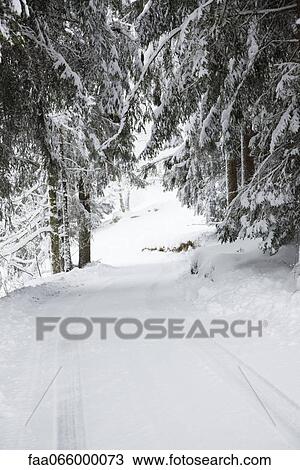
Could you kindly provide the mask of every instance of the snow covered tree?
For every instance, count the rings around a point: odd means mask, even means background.
[[[2,186],[2,197],[9,198],[13,189],[10,184],[11,173],[18,174],[20,181],[19,189],[32,187],[36,180],[36,175],[28,170],[26,163],[31,160],[43,169],[48,184],[49,220],[51,239],[52,272],[71,269],[70,250],[70,222],[68,213],[75,213],[69,205],[75,186],[79,202],[77,216],[79,224],[78,233],[79,241],[90,237],[91,226],[89,208],[90,187],[96,183],[105,186],[111,178],[116,178],[131,168],[133,157],[129,121],[134,118],[127,113],[126,120],[122,120],[127,95],[130,91],[130,83],[139,64],[137,59],[136,44],[130,25],[122,21],[122,8],[128,8],[129,2],[117,2],[108,0],[64,1],[42,2],[35,0],[12,1],[8,0],[0,4],[1,22],[0,40],[1,52],[1,93],[0,100],[1,126],[0,131]],[[85,265],[90,259],[88,240],[83,246],[79,243],[81,266]],[[16,159],[15,155],[21,154],[23,159]],[[87,234],[82,237],[83,229]]]
[[[166,163],[166,180],[168,185],[179,188],[179,196],[184,203],[202,210],[203,192],[217,178],[217,188],[224,188],[224,176],[226,176],[228,210],[223,223],[218,227],[222,241],[233,240],[239,236],[262,237],[264,248],[273,251],[294,238],[299,231],[299,149],[299,27],[297,23],[299,4],[286,0],[279,2],[258,0],[252,4],[240,0],[228,1],[171,2],[156,0],[147,3],[137,19],[142,44],[145,48],[145,92],[151,104],[150,118],[153,122],[151,138],[144,155],[151,156],[170,142],[173,136],[181,133],[184,148]],[[207,171],[210,161],[219,162]]]
[[[300,128],[299,113],[299,43],[296,23],[297,15],[296,7],[289,2],[284,2],[281,7],[273,8],[269,1],[263,10],[257,9],[257,20],[260,30],[260,36],[268,35],[268,41],[264,46],[267,56],[268,70],[261,88],[261,92],[251,109],[252,115],[252,136],[248,144],[251,152],[255,155],[256,171],[250,182],[243,187],[238,196],[233,202],[223,224],[219,228],[222,241],[233,240],[239,237],[260,237],[263,241],[262,245],[264,249],[274,252],[282,245],[293,241],[299,232],[299,169],[299,132]]]

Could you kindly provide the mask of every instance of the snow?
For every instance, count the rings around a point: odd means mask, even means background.
[[[254,24],[251,24],[249,28],[248,35],[247,43],[248,47],[248,57],[251,62],[254,57],[254,60],[259,51],[259,47],[257,43],[256,33],[256,28]]]
[[[75,269],[70,273],[54,275],[15,292],[0,300],[0,448],[55,448],[200,449],[273,449],[300,448],[300,412],[299,293],[295,292],[289,266],[290,254],[289,249],[281,250],[274,258],[257,251],[257,242],[241,241],[226,245],[217,244],[212,227],[206,226],[202,218],[181,207],[173,194],[155,186],[133,192],[131,203],[132,210],[115,223],[108,223],[94,233],[92,250],[93,262],[83,270]],[[263,337],[241,338],[138,340],[122,340],[112,335],[102,342],[97,334],[85,341],[73,342],[62,339],[56,331],[46,333],[45,341],[35,342],[35,320],[36,316],[122,317],[151,318],[186,318],[188,322],[198,318],[206,325],[213,319],[244,319],[267,321]],[[144,247],[174,246],[189,240],[197,241],[199,248],[185,253],[141,251]],[[30,419],[32,411],[57,372],[57,377],[43,400]],[[198,275],[190,275],[191,265],[197,265]]]
[[[174,194],[170,192],[162,192],[158,186],[152,186],[145,190],[141,189],[133,192],[131,196],[131,206],[135,209],[127,213],[117,224],[109,223],[104,228],[95,232],[93,237],[92,254],[92,261],[100,260],[104,263],[121,266],[131,263],[156,263],[158,259],[163,262],[168,260],[168,256],[158,253],[154,255],[142,249],[165,246],[172,248],[189,239],[197,239],[199,235],[199,227],[204,225],[203,218],[193,216],[190,210],[181,207]]]
[[[5,21],[6,20],[0,19],[0,34],[6,39],[10,38],[9,37],[9,29]],[[0,58],[1,60],[1,55]]]
[[[152,2],[152,0],[148,0],[144,7],[142,12],[140,14],[137,19],[137,23],[141,22],[141,21],[143,18],[148,12],[151,6]]]
[[[21,15],[22,11],[22,3],[18,0],[11,0],[11,7],[13,11],[19,15]]]
[[[292,111],[292,104],[290,104],[286,110],[282,115],[272,135],[270,147],[270,151],[273,152],[280,141],[281,138],[285,132],[289,124],[291,117],[290,115]]]

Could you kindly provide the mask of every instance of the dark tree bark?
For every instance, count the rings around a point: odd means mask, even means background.
[[[230,204],[237,195],[238,191],[237,169],[237,165],[236,158],[232,157],[227,157],[226,160],[226,170],[227,192],[227,201],[228,207]]]
[[[57,211],[58,217],[59,232],[60,252],[60,261],[61,271],[65,271],[64,252],[64,229],[63,212],[62,208],[61,197],[58,197],[57,205],[58,205]]]
[[[123,194],[122,189],[120,184],[119,189],[119,196],[120,208],[123,213],[126,211],[125,206],[124,200],[123,198]]]
[[[51,242],[51,254],[52,270],[53,274],[61,272],[60,248],[59,225],[57,205],[58,174],[56,162],[55,164],[51,158],[48,163],[48,193],[50,212],[50,222],[51,232],[50,236]]]
[[[255,169],[253,156],[251,154],[250,143],[251,137],[252,139],[253,134],[251,129],[246,126],[241,129],[241,158],[242,180],[242,187],[248,184],[251,180],[254,174]]]
[[[62,228],[63,230],[63,253],[64,271],[68,272],[73,268],[71,255],[70,242],[70,228],[69,215],[68,192],[68,186],[65,171],[62,171],[62,202],[63,224]]]
[[[297,16],[296,20],[299,20],[300,16],[300,0],[297,0]],[[297,37],[300,43],[300,25],[298,22],[297,24]]]
[[[58,214],[57,195],[59,179],[59,170],[57,162],[53,157],[52,148],[51,137],[44,107],[42,103],[40,105],[39,119],[40,131],[40,142],[45,161],[45,168],[47,173],[48,183],[48,195],[50,218],[49,222],[51,230],[50,237],[52,270],[53,274],[61,272],[60,248],[59,225]]]
[[[80,207],[81,211],[79,219],[79,268],[83,267],[91,261],[91,225],[90,214],[91,210],[90,205],[90,196],[89,192],[85,186],[82,178],[81,177],[78,184]]]

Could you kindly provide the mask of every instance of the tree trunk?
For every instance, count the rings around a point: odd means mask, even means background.
[[[298,292],[300,289],[300,235],[299,228],[296,228],[296,255],[294,273],[295,271],[295,282],[296,286],[295,287]],[[300,46],[300,23],[298,23],[300,18],[300,0],[297,0],[297,16],[296,14],[297,28],[296,33],[299,44],[298,45],[298,49]],[[300,198],[299,193],[298,194],[298,198]]]
[[[124,213],[125,211],[125,206],[123,196],[123,194],[122,189],[120,184],[119,189],[119,194],[120,210]]]
[[[51,252],[52,270],[53,274],[61,272],[60,253],[59,223],[58,219],[57,202],[58,173],[57,169],[57,165],[51,159],[48,164],[48,194],[50,210],[50,226],[52,231],[50,235],[51,243]]]
[[[250,145],[250,140],[252,136],[252,131],[245,126],[241,130],[241,163],[242,183],[242,187],[246,186],[251,180],[254,174],[255,169],[254,164],[254,159],[251,154]]]
[[[57,207],[58,221],[59,231],[60,251],[60,263],[61,271],[65,271],[64,254],[64,228],[63,215],[62,206],[60,198],[59,197],[57,201],[58,209]]]
[[[90,204],[90,195],[85,187],[83,179],[81,177],[78,184],[79,193],[80,209],[81,211],[79,219],[79,268],[83,267],[91,261],[91,228],[90,211],[91,213]]]
[[[63,202],[62,200],[63,223],[63,248],[64,270],[67,272],[73,269],[71,256],[70,241],[70,227],[69,218],[68,195],[68,187],[65,173],[63,170],[62,175],[62,194]]]
[[[127,190],[126,199],[126,211],[130,211],[130,189]]]
[[[50,215],[50,219],[49,221],[51,229],[50,237],[52,270],[53,274],[61,272],[60,257],[59,221],[58,218],[57,195],[59,174],[57,161],[52,157],[52,150],[51,135],[45,111],[43,106],[41,103],[40,106],[39,120],[42,129],[40,142],[45,159],[45,167],[48,179],[48,195]]]
[[[226,171],[227,193],[227,201],[228,207],[230,204],[237,195],[238,191],[237,172],[237,165],[236,158],[232,157],[231,158],[227,157],[226,160]]]
[[[294,269],[293,269],[295,285],[295,291],[299,291],[300,289],[300,237],[299,230],[296,234],[295,239],[295,252]]]

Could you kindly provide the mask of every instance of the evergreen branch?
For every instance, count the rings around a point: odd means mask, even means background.
[[[181,144],[176,148],[167,150],[174,150],[171,154],[163,156],[161,156],[157,158],[152,161],[145,164],[141,167],[139,174],[141,174],[145,173],[159,163],[167,161],[179,155],[184,148],[185,148],[186,142],[183,142],[183,144]]]
[[[143,10],[137,18],[137,23],[140,23],[142,19],[149,10],[153,2],[153,0],[148,0],[143,9]]]
[[[61,75],[62,78],[72,79],[76,88],[78,94],[80,98],[84,101],[89,101],[89,98],[81,80],[80,76],[74,71],[63,55],[54,48],[52,43],[49,37],[45,37],[41,27],[37,19],[36,20],[36,24],[38,32],[38,37],[32,29],[28,27],[21,26],[21,30],[24,36],[33,41],[37,45],[46,51],[48,55],[53,62],[54,69],[59,69],[57,68],[62,67],[65,69]]]
[[[246,15],[261,14],[265,14],[282,12],[288,10],[297,8],[297,4],[295,2],[294,4],[281,7],[277,8],[273,8],[260,10],[253,10],[239,11],[239,15]]]
[[[127,120],[127,116],[138,92],[151,66],[161,52],[172,39],[178,35],[183,33],[186,29],[191,21],[193,21],[198,18],[203,8],[208,6],[216,0],[208,0],[207,2],[201,5],[194,10],[185,20],[179,27],[177,27],[167,34],[160,42],[156,50],[152,54],[142,70],[141,76],[127,98],[127,102],[124,107],[119,128],[117,132],[103,143],[100,149],[102,151],[107,149],[121,134],[125,127]]]
[[[285,162],[281,162],[276,168],[271,170],[262,178],[261,177],[262,173],[272,160],[276,158],[280,152],[284,149],[285,144],[283,143],[267,156],[259,166],[252,177],[251,181],[240,191],[232,201],[228,207],[227,212],[223,221],[222,220],[222,225],[226,225],[236,205],[243,195],[246,194],[250,187],[253,187],[257,182],[258,178],[260,182],[267,178],[275,171],[279,169],[279,167]],[[285,157],[288,158],[290,157]]]

